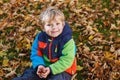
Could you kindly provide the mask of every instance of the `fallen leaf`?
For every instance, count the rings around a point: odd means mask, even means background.
[[[119,49],[114,52],[115,58],[119,58],[117,57],[120,56],[120,49]]]
[[[3,0],[0,0],[0,3],[3,3]]]
[[[24,53],[19,53],[18,57],[19,55],[19,57],[23,57],[27,55]]]
[[[12,71],[12,68],[3,68],[3,70],[8,71]]]
[[[103,11],[108,12],[108,9],[106,8],[104,8]]]
[[[113,60],[111,59],[115,58],[115,55],[111,53],[106,51],[104,54],[104,58],[109,60]]]
[[[3,69],[0,68],[0,76],[3,76],[4,74]]]
[[[77,70],[79,71],[83,70],[83,67],[79,65],[77,65]]]
[[[115,60],[115,64],[116,64],[120,65],[120,60]]]
[[[3,60],[2,65],[2,66],[6,67],[4,66],[9,66],[9,59],[5,56]]]
[[[0,51],[0,57],[6,56],[8,54],[4,51]]]
[[[98,29],[96,28],[91,28],[95,31],[98,32]]]
[[[4,80],[1,76],[0,79],[0,80]]]
[[[118,72],[112,72],[112,78],[116,80],[119,80],[120,78],[120,73]]]
[[[14,76],[16,73],[14,69],[13,71],[12,71],[4,76],[6,77],[7,78]]]
[[[2,15],[4,13],[1,9],[0,11],[0,15]]]
[[[84,48],[83,51],[85,54],[89,54],[90,52],[90,48],[86,45],[84,45],[83,48]]]
[[[77,43],[77,46],[82,46],[83,44],[81,41],[78,45]]]
[[[111,44],[110,51],[110,52],[114,52],[115,51],[115,47],[112,45]]]
[[[120,37],[117,37],[115,40],[116,43],[120,43]]]
[[[91,41],[94,37],[93,35],[90,35],[88,39],[89,40]]]
[[[119,29],[115,24],[111,24],[110,30],[118,30]]]
[[[16,4],[16,0],[10,0],[10,3],[14,4],[15,2]]]
[[[114,13],[114,15],[116,15],[120,14],[120,11],[119,10],[115,10]]]

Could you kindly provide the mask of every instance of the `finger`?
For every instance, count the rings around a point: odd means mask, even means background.
[[[37,75],[41,78],[44,78],[40,75]]]
[[[48,74],[48,72],[45,73],[40,75],[44,78],[47,78]]]
[[[42,75],[41,78],[47,78],[47,75]]]

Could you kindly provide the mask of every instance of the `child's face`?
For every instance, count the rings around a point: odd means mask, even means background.
[[[50,21],[51,22],[46,21],[44,26],[44,30],[48,35],[52,37],[56,37],[60,35],[62,33],[64,26],[63,20],[62,22],[59,18],[55,18],[54,20]]]

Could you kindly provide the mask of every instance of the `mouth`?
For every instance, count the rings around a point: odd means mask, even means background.
[[[52,34],[59,32],[57,31],[51,31],[51,33],[54,33]]]

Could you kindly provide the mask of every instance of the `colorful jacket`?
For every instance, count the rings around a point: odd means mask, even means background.
[[[50,67],[53,74],[57,74],[62,72],[65,71],[69,73],[70,74],[74,74],[76,71],[76,61],[75,57],[76,49],[74,41],[72,38],[72,32],[68,24],[66,22],[64,28],[62,32],[58,37],[52,38],[49,36],[44,32],[40,32],[36,37],[33,43],[31,53],[31,57],[30,57],[32,62],[33,68],[35,68],[40,65],[44,65],[45,66]]]

